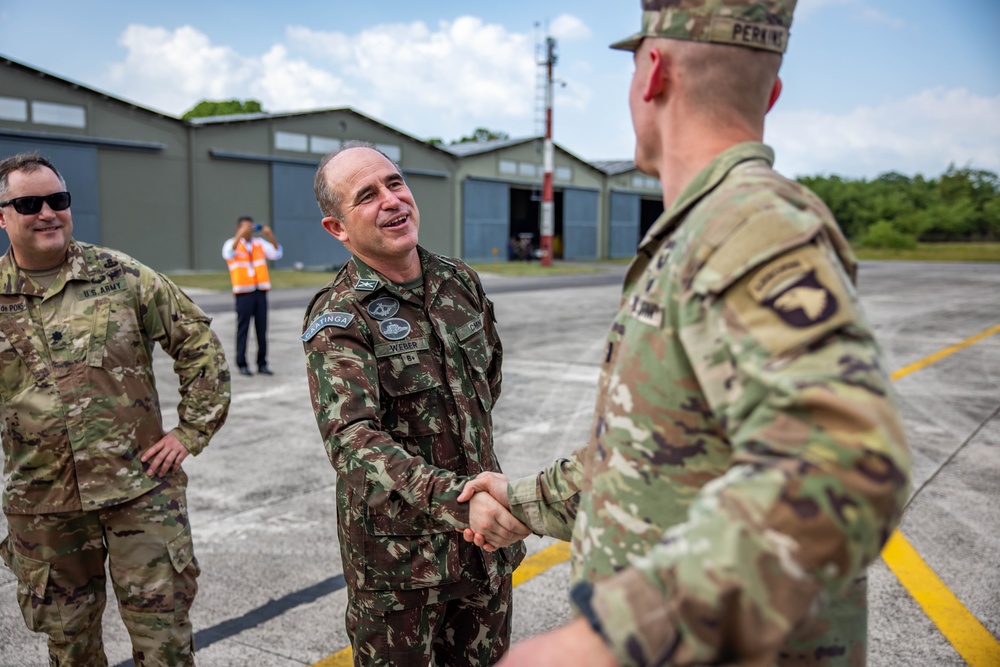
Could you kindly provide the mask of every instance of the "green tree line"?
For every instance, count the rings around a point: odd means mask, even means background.
[[[911,177],[895,172],[887,172],[872,180],[853,180],[834,175],[801,177],[797,180],[811,189],[830,207],[845,234],[851,241],[864,247],[906,249],[916,248],[918,242],[963,242],[1000,241],[1000,180],[994,172],[969,167],[957,168],[952,164],[938,179],[926,179],[920,175]]]

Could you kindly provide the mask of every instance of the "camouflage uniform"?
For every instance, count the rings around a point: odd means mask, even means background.
[[[48,289],[43,289],[16,267],[10,250],[0,261],[0,402],[5,482],[2,502],[10,533],[0,546],[2,558],[18,577],[18,597],[28,628],[47,634],[52,665],[107,665],[101,638],[101,618],[105,602],[105,554],[109,560],[122,617],[131,636],[136,665],[193,665],[192,633],[187,613],[196,591],[197,563],[193,555],[185,502],[186,476],[182,470],[165,478],[147,476],[139,456],[164,435],[152,366],[154,340],[174,359],[181,386],[180,423],[172,432],[192,454],[198,454],[224,422],[229,407],[229,375],[222,347],[201,310],[167,279],[120,252],[71,241],[66,261]]]
[[[899,520],[908,487],[909,457],[889,380],[854,289],[855,261],[830,212],[814,194],[772,171],[773,152],[763,144],[743,143],[728,150],[702,171],[647,233],[627,273],[620,307],[607,339],[590,444],[535,477],[515,481],[508,487],[514,514],[536,532],[572,540],[572,603],[601,633],[622,665],[752,664],[757,665],[862,665],[866,657],[865,571]]]
[[[412,290],[388,281],[356,258],[347,262],[333,281],[315,296],[306,313],[303,337],[311,395],[322,438],[337,475],[338,534],[349,597],[347,624],[357,665],[427,665],[432,651],[438,664],[493,664],[509,645],[510,575],[525,553],[523,543],[491,554],[465,543],[457,529],[468,527],[468,504],[455,502],[465,483],[479,472],[500,470],[492,445],[492,407],[500,394],[502,351],[491,304],[472,269],[459,261],[446,259],[418,247],[423,273],[423,287]]]

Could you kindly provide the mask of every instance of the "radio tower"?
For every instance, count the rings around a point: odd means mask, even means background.
[[[553,70],[556,60],[555,50],[556,40],[550,36],[546,36],[545,59],[540,62],[539,66],[544,66],[546,71],[545,88],[545,121],[543,190],[541,203],[540,234],[541,266],[551,266],[553,257],[554,211],[553,175],[554,160],[552,137],[553,77]]]

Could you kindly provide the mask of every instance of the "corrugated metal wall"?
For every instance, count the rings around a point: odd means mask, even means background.
[[[638,236],[640,220],[640,196],[636,194],[613,192],[610,195],[609,258],[629,258],[635,254],[639,241]]]
[[[489,261],[494,259],[493,249],[497,248],[500,255],[505,256],[508,241],[510,210],[510,200],[509,185],[505,183],[467,179],[463,182],[463,259],[468,262]]]

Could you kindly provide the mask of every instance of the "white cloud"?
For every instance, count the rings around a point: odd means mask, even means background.
[[[128,51],[125,61],[111,66],[109,85],[123,96],[178,116],[202,99],[257,98],[267,110],[312,108],[334,102],[345,86],[337,77],[308,65],[305,61],[289,59],[285,48],[277,45],[259,58],[245,56],[228,47],[214,46],[204,34],[187,25],[171,31],[161,28],[130,24],[119,41]]]
[[[353,35],[292,25],[286,29],[283,43],[272,45],[261,55],[247,55],[227,46],[214,45],[207,36],[189,25],[174,30],[138,25],[128,26],[119,41],[128,51],[125,60],[112,66],[107,86],[124,97],[178,115],[202,99],[256,98],[271,112],[304,110],[347,105],[417,136],[440,136],[449,141],[482,126],[505,131],[515,136],[535,133],[537,68],[533,37],[469,15],[431,25],[420,22],[375,25]],[[566,63],[566,86],[557,90],[557,103],[568,112],[584,112],[591,106],[593,94],[577,63]],[[591,32],[580,20],[565,14],[554,21],[563,39],[585,39]]]
[[[921,173],[929,177],[937,176],[952,163],[1000,172],[1000,126],[995,122],[1000,116],[1000,96],[984,97],[962,89],[934,88],[903,99],[891,101],[875,107],[861,107],[840,115],[811,110],[782,112],[778,108],[769,116],[766,141],[776,148],[778,169],[789,175],[836,174],[852,177],[873,177],[882,172],[891,170],[909,174]]]
[[[530,116],[534,81],[533,45],[526,34],[508,32],[502,25],[485,23],[477,17],[463,16],[451,21],[442,21],[433,30],[422,22],[377,25],[352,36],[297,27],[289,30],[292,44],[309,52],[320,66],[340,69],[341,74],[352,81],[359,94],[356,104],[367,112],[401,119],[412,118],[422,112],[433,112],[437,118],[455,121],[464,118],[477,118],[476,124],[501,123],[510,118],[524,119]],[[471,130],[467,121],[452,134],[458,135]]]
[[[549,33],[558,40],[585,40],[590,38],[592,33],[589,27],[581,20],[575,16],[567,14],[562,14],[554,19],[549,26]]]

